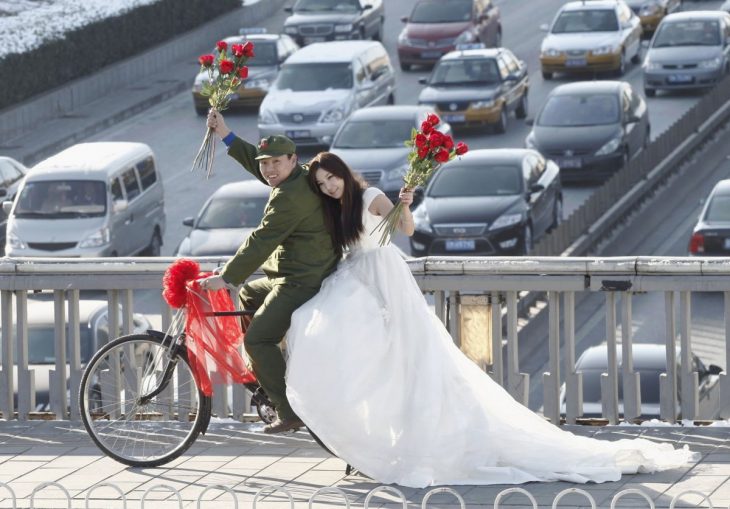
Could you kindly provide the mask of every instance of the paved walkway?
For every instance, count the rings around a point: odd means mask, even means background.
[[[113,483],[125,493],[128,508],[234,508],[233,494],[240,508],[252,508],[257,491],[266,486],[283,486],[293,495],[295,509],[308,509],[310,497],[321,487],[336,487],[343,490],[353,508],[404,508],[394,493],[386,492],[376,495],[365,505],[368,493],[381,485],[357,473],[345,476],[345,464],[318,447],[305,432],[272,437],[260,433],[261,423],[216,422],[211,424],[207,435],[198,439],[188,452],[164,468],[144,469],[130,468],[100,454],[80,424],[60,421],[0,422],[0,480],[15,492],[18,508],[106,508],[123,507],[119,495],[110,487],[94,489],[87,506],[86,499],[89,488],[99,483]],[[609,508],[614,495],[624,489],[639,488],[652,498],[657,507],[669,507],[672,497],[686,490],[696,490],[708,495],[714,507],[729,507],[730,500],[730,427],[597,427],[569,426],[570,431],[603,439],[638,436],[685,445],[704,454],[701,461],[685,468],[660,473],[627,476],[615,483],[579,485],[567,483],[533,483],[521,486],[532,494],[541,508],[549,508],[557,494],[566,489],[579,488],[591,494],[600,508]],[[497,493],[512,486],[454,486],[469,508],[492,508]],[[429,498],[427,507],[432,509],[459,508],[455,495],[441,492]],[[283,494],[258,497],[255,507],[262,509],[285,509],[290,507]],[[419,508],[430,489],[413,489],[394,486],[405,495],[408,508]],[[312,508],[345,508],[341,496],[324,494],[315,498]],[[560,508],[591,507],[587,499],[572,492],[560,500]],[[527,498],[521,494],[511,494],[501,499],[500,507],[530,507]],[[630,496],[618,502],[617,507],[650,507],[637,496]],[[45,482],[58,482],[72,497],[70,504],[61,490],[53,486],[37,490],[31,506],[31,494]],[[696,495],[681,498],[676,507],[693,507],[702,500]],[[0,483],[0,508],[13,508],[12,500]],[[145,496],[146,491],[157,484],[178,490],[181,501],[171,491],[153,490]],[[233,493],[217,489],[205,490],[215,484],[230,488]],[[710,507],[705,502],[696,507]]]

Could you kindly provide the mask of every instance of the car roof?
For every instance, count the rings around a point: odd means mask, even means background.
[[[476,49],[456,50],[447,53],[440,59],[442,60],[476,59],[491,58],[495,58],[502,53],[504,48],[480,48]]]
[[[720,10],[711,11],[709,10],[700,10],[696,11],[685,11],[672,13],[664,17],[662,21],[662,24],[669,22],[685,20],[709,20],[714,19],[727,18],[728,14],[727,12]]]
[[[320,42],[311,44],[304,47],[295,52],[287,59],[286,64],[291,64],[310,63],[314,62],[321,63],[349,63],[353,57],[372,47],[382,46],[378,41],[358,40],[349,40],[347,41],[340,41]]]
[[[262,197],[268,197],[272,188],[255,179],[250,179],[244,181],[234,182],[223,185],[216,190],[210,198],[223,198]]]
[[[281,34],[267,34],[253,34],[239,35],[229,36],[223,39],[227,44],[238,43],[248,41],[256,42],[275,41],[281,38]]]
[[[566,3],[561,10],[566,11],[592,10],[601,9],[614,10],[619,2],[616,0],[592,0],[588,1],[583,0],[579,1],[574,1]]]
[[[417,116],[423,114],[432,113],[435,111],[432,106],[418,105],[384,105],[382,106],[374,106],[365,108],[361,108],[352,113],[348,121],[376,120],[391,119],[403,119]]]
[[[550,95],[565,95],[584,94],[607,93],[618,93],[624,82],[620,81],[604,80],[599,80],[597,81],[580,81],[563,84],[556,87],[551,91]]]
[[[99,173],[96,177],[102,179],[111,173],[118,171],[123,164],[147,156],[153,156],[150,147],[144,143],[124,142],[88,142],[74,145],[40,162],[31,168],[28,174],[29,177],[39,177],[58,178],[59,176],[72,174],[78,176],[78,172],[89,173]]]
[[[526,155],[531,154],[542,157],[535,150],[523,148],[502,148],[500,149],[482,149],[470,150],[465,154],[451,161],[446,164],[453,165],[462,162],[468,165],[477,165],[487,163],[519,163]]]
[[[634,367],[638,369],[665,369],[666,365],[666,346],[662,343],[632,343],[632,354]],[[604,369],[607,365],[607,344],[605,344],[589,347],[581,354],[576,364],[576,369]],[[618,363],[621,364],[621,359],[620,354],[622,345],[618,343],[617,347]],[[680,351],[679,346],[677,348],[677,355]]]
[[[714,187],[712,194],[719,195],[730,195],[730,179],[725,179],[717,182]]]

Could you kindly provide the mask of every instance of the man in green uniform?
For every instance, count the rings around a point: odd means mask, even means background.
[[[318,292],[323,279],[335,269],[337,256],[331,236],[327,229],[321,200],[308,183],[307,168],[298,163],[294,143],[286,136],[269,136],[261,140],[257,147],[235,136],[226,125],[221,114],[212,109],[208,117],[208,125],[228,145],[228,154],[239,162],[247,171],[272,188],[262,221],[218,274],[202,280],[200,285],[209,289],[220,289],[229,285],[240,286],[260,265],[267,276],[244,284],[240,292],[240,298],[244,309],[257,309],[248,327],[244,343],[254,371],[261,385],[276,408],[278,418],[263,430],[267,433],[277,433],[296,429],[304,425],[291,408],[286,397],[285,374],[285,361],[278,345],[289,328],[291,315],[295,310]]]

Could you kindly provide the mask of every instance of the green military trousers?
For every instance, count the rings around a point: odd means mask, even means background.
[[[285,369],[285,361],[279,345],[290,326],[292,313],[319,291],[319,287],[311,287],[289,282],[281,283],[274,283],[267,278],[262,278],[243,285],[239,295],[243,308],[249,310],[257,310],[245,334],[244,345],[256,377],[276,409],[279,418],[283,420],[297,417],[286,399]]]

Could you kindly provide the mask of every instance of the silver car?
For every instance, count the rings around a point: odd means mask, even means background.
[[[359,172],[369,184],[382,190],[393,201],[397,200],[408,165],[407,156],[411,149],[403,144],[411,138],[411,130],[418,127],[428,114],[437,113],[433,107],[420,105],[382,106],[361,109],[355,112],[342,126],[336,134],[330,150],[342,158],[350,167]],[[445,134],[451,134],[451,126],[443,121],[439,126],[439,130]]]
[[[730,50],[730,14],[722,11],[688,11],[670,14],[662,20],[652,39],[643,64],[645,96],[654,96],[657,90],[708,88],[713,86],[727,74],[729,68],[728,57]]]

